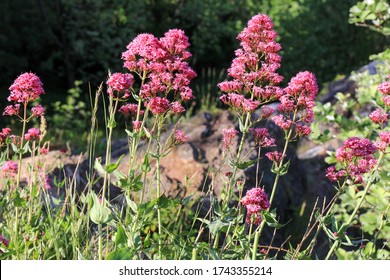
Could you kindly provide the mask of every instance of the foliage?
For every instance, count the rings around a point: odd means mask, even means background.
[[[385,40],[360,28],[348,25],[348,8],[357,2],[353,0],[343,1],[332,0],[322,1],[312,0],[296,1],[273,0],[269,1],[255,0],[202,0],[181,1],[177,0],[141,1],[118,1],[98,0],[92,1],[70,0],[42,0],[36,1],[6,0],[1,3],[3,11],[7,11],[0,20],[1,26],[5,26],[0,35],[0,68],[3,74],[0,81],[2,89],[21,71],[32,71],[41,74],[48,89],[59,94],[65,94],[66,89],[73,87],[74,80],[81,80],[86,85],[89,81],[94,87],[106,78],[108,68],[113,72],[121,69],[120,54],[124,50],[124,43],[139,33],[148,32],[161,36],[167,29],[178,28],[184,29],[191,39],[192,62],[195,70],[211,67],[218,69],[227,68],[237,46],[236,35],[253,14],[268,13],[273,19],[282,44],[284,61],[282,72],[289,80],[298,70],[307,69],[316,73],[320,83],[332,79],[335,73],[346,73],[365,63],[365,59],[369,54],[381,51],[386,45]]]
[[[82,94],[82,88],[81,90],[82,82],[80,81],[75,81],[74,88],[69,89],[65,102],[57,101],[52,104],[55,113],[48,116],[48,124],[52,131],[50,136],[50,140],[55,146],[63,148],[65,144],[77,148],[81,148],[86,146],[87,137],[88,133],[87,128],[87,123],[89,119],[89,115],[86,104],[79,98]]]
[[[325,104],[317,103],[316,108],[316,118],[318,122],[316,126],[320,123],[326,124],[332,128],[332,131],[337,131],[337,136],[327,131],[325,137],[320,140],[324,143],[333,138],[344,140],[354,136],[362,137],[370,139],[376,139],[381,128],[369,119],[369,113],[377,107],[384,104],[381,100],[381,95],[378,91],[378,85],[384,78],[390,74],[390,49],[380,54],[370,57],[376,61],[376,74],[372,74],[368,71],[352,74],[351,78],[356,84],[356,95],[338,93],[334,104],[327,103]],[[340,247],[336,253],[338,258],[343,259],[375,259],[389,256],[390,249],[387,240],[390,233],[390,228],[387,216],[389,209],[390,190],[388,185],[389,177],[390,162],[386,157],[382,164],[381,172],[376,176],[379,176],[366,197],[366,201],[361,208],[352,229],[346,233],[352,238],[362,241],[358,244],[362,249],[359,253],[355,251],[346,251]],[[347,221],[350,214],[357,204],[357,199],[362,196],[364,189],[359,188],[353,184],[346,187],[341,193],[339,197],[339,201],[334,207],[334,213],[336,220],[342,223]],[[331,164],[335,162],[334,151],[325,160]],[[318,136],[324,135],[324,130]]]
[[[351,7],[350,12],[350,17],[349,22],[356,25],[368,27],[373,30],[381,33],[385,35],[390,35],[390,5],[383,0],[367,0],[359,2],[355,6]]]

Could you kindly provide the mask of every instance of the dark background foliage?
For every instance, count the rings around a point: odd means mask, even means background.
[[[106,80],[108,70],[112,71],[124,71],[120,57],[126,46],[137,34],[147,32],[161,37],[169,28],[183,28],[190,39],[193,56],[191,63],[198,72],[209,67],[219,69],[228,68],[238,44],[236,37],[252,16],[259,13],[268,13],[273,20],[283,48],[283,57],[281,73],[286,76],[286,81],[298,71],[309,70],[315,73],[321,83],[331,80],[338,74],[345,74],[367,63],[369,55],[383,50],[388,43],[384,37],[365,29],[348,24],[349,8],[357,2],[356,0],[228,0],[151,0],[137,1],[115,0],[2,0],[0,4],[0,111],[4,108],[9,86],[20,73],[31,70],[42,78],[47,94],[43,103],[47,104],[64,98],[68,89],[72,87],[75,80],[82,80],[86,87],[90,82],[93,90],[101,82]],[[85,99],[89,98],[85,89]]]

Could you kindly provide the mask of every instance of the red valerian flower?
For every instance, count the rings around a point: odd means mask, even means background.
[[[188,136],[184,134],[184,132],[180,130],[176,130],[175,132],[174,139],[174,143],[177,144],[182,144],[187,142],[189,138]]]
[[[43,85],[39,77],[32,73],[23,73],[16,79],[9,89],[11,93],[8,98],[8,101],[13,101],[17,103],[27,103],[36,100],[40,95],[45,93],[43,87]]]
[[[281,162],[282,158],[282,153],[276,151],[272,152],[269,152],[264,155],[271,161],[277,163],[275,164],[279,164]]]
[[[170,108],[170,104],[168,100],[169,99],[158,97],[154,97],[156,98],[152,98],[149,103],[148,106],[151,112],[156,115],[160,115],[166,113]]]
[[[370,113],[369,117],[374,123],[378,124],[382,124],[386,122],[387,122],[387,113],[382,110],[382,109],[379,108],[377,109],[371,113]]]
[[[265,128],[250,128],[250,131],[253,136],[254,137],[256,146],[265,147],[277,146],[275,144],[275,139],[270,136],[268,130]]]
[[[1,168],[3,173],[7,174],[7,175],[12,177],[17,175],[18,171],[18,164],[16,162],[12,161],[6,161]]]
[[[45,109],[39,104],[35,106],[36,107],[31,108],[32,115],[36,117],[40,117],[44,115]]]
[[[173,114],[179,114],[185,112],[185,108],[179,103],[181,102],[176,101],[171,104],[171,110]]]
[[[12,116],[15,115],[19,115],[20,105],[21,104],[17,104],[13,105],[10,105],[5,107],[3,114],[4,115]]]
[[[390,82],[385,82],[381,83],[378,87],[378,90],[384,95],[390,95]]]
[[[126,116],[135,117],[137,114],[138,110],[138,106],[137,104],[133,104],[129,103],[122,106],[121,107],[119,110],[119,112]],[[144,114],[144,110],[140,110],[140,115],[142,115]]]
[[[3,128],[0,133],[0,143],[6,139],[11,133],[12,132],[10,128]]]
[[[24,136],[25,139],[29,141],[34,141],[38,140],[39,142],[40,136],[40,129],[36,128],[30,128],[26,134]]]
[[[261,211],[266,210],[270,207],[270,205],[267,194],[265,192],[262,188],[256,187],[247,191],[246,195],[242,198],[241,203],[245,206],[247,210],[246,221],[248,223],[252,223],[256,225],[258,225],[261,223],[262,219],[261,215]]]
[[[229,149],[232,143],[233,138],[238,134],[238,131],[233,128],[229,128],[231,129],[222,129],[223,141],[222,139],[223,145],[223,146],[225,149]]]
[[[335,167],[329,167],[326,174],[327,178],[332,181],[337,181],[346,176],[350,176],[353,181],[358,184],[362,182],[362,175],[369,172],[373,169],[377,162],[373,155],[378,147],[378,150],[382,148],[379,142],[374,144],[368,139],[364,138],[353,137],[348,139],[344,142],[343,146],[336,150],[336,159],[343,167],[337,173]]]
[[[273,29],[273,24],[271,20],[267,15],[260,14],[253,17],[248,23],[247,27],[239,34],[237,38],[240,42],[240,48],[235,51],[235,56],[229,69],[228,73],[232,80],[219,83],[218,86],[224,95],[220,98],[222,102],[238,111],[252,112],[262,104],[276,100],[282,95],[282,89],[276,86],[282,81],[283,77],[276,73],[277,70],[280,66],[281,57],[277,54],[282,47],[275,41],[277,34]]]
[[[129,97],[130,97],[130,89],[134,83],[134,79],[133,75],[126,73],[127,74],[119,73],[115,73],[110,75],[109,79],[107,81],[108,91],[107,91],[111,97],[116,98],[125,99]]]

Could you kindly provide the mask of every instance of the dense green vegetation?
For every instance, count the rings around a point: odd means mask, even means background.
[[[249,18],[258,13],[266,13],[273,18],[283,49],[283,74],[289,79],[297,70],[306,69],[315,72],[320,82],[328,81],[340,73],[348,73],[366,63],[368,55],[383,50],[386,45],[384,38],[363,28],[348,24],[349,8],[357,1],[319,0],[243,0],[189,0],[185,1],[175,0],[116,1],[100,0],[38,0],[34,1],[14,0],[4,0],[0,5],[4,12],[0,20],[0,85],[3,92],[16,76],[24,71],[31,71],[39,74],[53,99],[57,99],[73,86],[74,80],[83,80],[85,87],[89,81],[95,86],[107,78],[107,70],[116,71],[122,69],[120,55],[124,48],[137,34],[146,32],[160,36],[169,28],[182,28],[190,38],[193,66],[199,73],[202,68],[227,68],[237,46],[236,35],[243,27]]]

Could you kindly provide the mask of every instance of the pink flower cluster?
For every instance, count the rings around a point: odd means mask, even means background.
[[[43,87],[41,80],[35,74],[31,73],[24,73],[19,76],[10,87],[9,89],[11,93],[9,97],[8,96],[8,101],[12,101],[16,103],[28,103],[37,99],[40,95],[45,93]]]
[[[233,128],[229,128],[231,129],[222,129],[222,133],[223,139],[222,138],[223,146],[225,149],[229,149],[232,144],[232,141],[234,137],[238,134],[238,131]]]
[[[285,94],[280,97],[280,103],[278,107],[279,111],[283,113],[272,118],[276,125],[280,127],[284,130],[288,130],[295,123],[295,128],[296,136],[308,136],[311,132],[309,125],[313,120],[314,116],[313,108],[315,105],[314,101],[318,92],[318,88],[315,75],[307,71],[303,72],[300,72],[294,77],[290,81],[285,89]],[[295,119],[291,119],[291,115],[296,115]]]
[[[3,128],[0,133],[0,146],[4,143],[7,138],[11,133],[11,129],[9,128]]]
[[[390,82],[383,82],[378,86],[378,90],[382,93],[382,101],[384,102],[385,106],[390,107]]]
[[[159,39],[150,34],[140,34],[127,46],[127,50],[121,54],[124,61],[124,67],[137,75],[143,81],[140,91],[140,95],[144,102],[154,114],[158,115],[166,113],[171,107],[174,114],[185,111],[184,107],[180,103],[194,98],[191,88],[189,86],[190,81],[197,75],[191,68],[186,60],[192,55],[186,50],[189,46],[188,38],[182,30],[176,29],[172,29],[165,33],[163,37]],[[169,97],[170,92],[174,95]]]
[[[374,144],[375,147],[379,150],[384,152],[385,150],[386,152],[386,148],[390,146],[390,132],[388,131],[383,131],[379,133],[379,140],[377,140]]]
[[[233,60],[228,72],[229,76],[233,78],[233,80],[219,83],[218,86],[225,94],[220,97],[221,101],[233,109],[240,112],[252,112],[257,109],[260,105],[277,99],[281,96],[283,92],[279,87],[275,86],[281,82],[283,77],[275,72],[280,66],[281,57],[277,53],[281,50],[281,46],[275,42],[277,34],[273,29],[273,24],[271,20],[267,15],[260,14],[255,16],[248,22],[248,26],[239,34],[237,38],[240,42],[240,47],[235,53],[236,57]]]
[[[253,223],[254,225],[258,225],[261,223],[262,219],[261,215],[261,211],[267,210],[270,206],[269,200],[267,195],[262,188],[256,187],[251,189],[250,189],[242,199],[241,202],[246,208],[247,209],[246,220],[247,223]]]
[[[336,151],[336,160],[344,167],[337,172],[336,173],[336,169],[333,165],[327,169],[326,176],[329,180],[333,181],[337,181],[346,176],[350,176],[352,180],[356,183],[362,183],[363,180],[362,175],[368,172],[373,169],[376,163],[376,160],[373,155],[375,153],[376,149],[375,145],[368,139],[364,138],[352,137],[345,141],[342,147],[338,148]]]
[[[277,151],[272,151],[274,152],[269,152],[264,155],[271,161],[277,163],[275,164],[279,164],[282,160],[283,159],[282,157],[282,153]]]
[[[187,142],[189,138],[188,136],[184,134],[184,132],[180,130],[176,130],[175,132],[174,139],[174,144],[182,144]]]
[[[39,141],[40,139],[40,129],[36,128],[30,128],[26,134],[24,136],[25,139],[29,141]]]
[[[268,130],[265,128],[250,128],[250,131],[255,140],[255,141],[256,146],[263,147],[268,147],[275,146],[275,139],[270,136]]]
[[[170,108],[170,104],[169,100],[163,97],[155,97],[150,100],[147,105],[152,113],[156,115],[160,115],[166,113]]]
[[[119,112],[126,116],[130,116],[132,118],[136,116],[138,111],[138,105],[136,104],[129,103],[124,105],[119,109]],[[144,114],[144,110],[140,110],[140,115],[142,115]]]
[[[131,92],[131,88],[134,82],[134,78],[133,75],[126,73],[127,74],[119,73],[115,73],[111,75],[110,76],[106,83],[108,87],[108,92],[110,96],[114,98],[125,99],[129,97],[130,97]]]
[[[17,175],[18,171],[18,164],[16,162],[12,161],[6,161],[1,168],[3,173],[4,173],[8,176],[10,176],[12,177]]]
[[[6,106],[4,110],[3,115],[14,116],[14,115],[19,116],[19,112],[21,107],[23,108],[29,103],[36,100],[39,96],[45,93],[43,87],[43,85],[39,77],[32,73],[23,73],[15,79],[14,83],[9,87],[10,93],[8,100],[14,104]],[[39,117],[43,115],[45,110],[40,104],[39,104],[31,109],[31,117]],[[23,104],[23,106],[20,105]]]
[[[39,104],[35,106],[36,107],[31,108],[32,115],[36,117],[40,117],[44,115],[45,109]]]
[[[379,108],[377,109],[371,113],[370,113],[369,117],[371,120],[373,122],[381,125],[387,122],[387,113],[382,110],[382,109]]]

